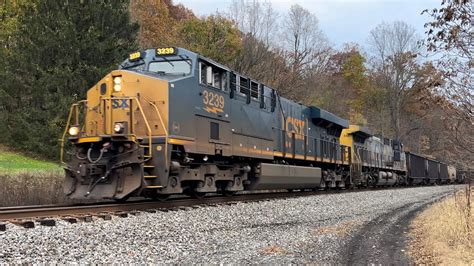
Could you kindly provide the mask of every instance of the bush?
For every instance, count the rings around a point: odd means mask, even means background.
[[[53,171],[41,171],[37,172],[31,171],[13,172],[7,173],[0,173],[0,207],[12,206],[29,205],[58,204],[64,204],[73,203],[73,201],[66,198],[63,192],[62,184],[63,186],[64,175],[61,170],[57,170]]]

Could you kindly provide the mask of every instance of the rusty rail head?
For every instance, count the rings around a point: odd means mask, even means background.
[[[371,191],[394,189],[403,189],[412,187],[400,187],[394,188],[386,187],[384,188],[368,188],[349,190],[302,191],[296,192],[259,192],[243,194],[238,194],[230,197],[222,196],[212,196],[201,199],[194,199],[186,197],[172,199],[164,202],[147,200],[134,201],[122,203],[114,203],[108,202],[77,205],[60,205],[38,206],[12,207],[0,208],[0,224],[4,221],[16,220],[29,218],[31,219],[39,217],[52,217],[56,216],[65,219],[73,217],[84,216],[93,214],[97,216],[102,213],[115,213],[128,212],[139,211],[156,212],[156,210],[170,210],[201,205],[208,206],[241,202],[251,202],[275,199],[282,199],[308,196]]]
[[[101,203],[78,205],[62,205],[56,206],[52,205],[46,206],[36,206],[14,207],[0,208],[0,221],[6,221],[14,219],[20,219],[40,217],[48,217],[59,216],[63,217],[88,214],[93,213],[109,213],[139,211],[147,211],[153,209],[170,209],[182,207],[190,207],[198,205],[203,205],[218,204],[232,202],[240,202],[259,201],[269,199],[283,198],[314,195],[319,192],[306,191],[304,192],[268,193],[256,193],[235,195],[231,197],[219,196],[212,196],[201,199],[183,198],[178,198],[163,202],[157,201],[145,200],[120,203]]]

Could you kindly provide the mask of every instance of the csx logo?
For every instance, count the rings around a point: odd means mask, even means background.
[[[129,108],[128,101],[127,99],[113,99],[112,102],[112,107],[113,109],[117,109],[119,108],[124,109]]]
[[[290,139],[292,136],[292,132],[296,133],[295,134],[295,139],[302,140],[304,140],[304,136],[305,134],[304,129],[305,131],[305,121],[291,117],[288,117],[286,120],[286,124],[287,134]]]

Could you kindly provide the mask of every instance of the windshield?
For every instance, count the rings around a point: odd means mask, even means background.
[[[155,61],[150,63],[148,71],[166,75],[166,74],[177,75],[186,75],[191,73],[191,61],[189,60],[166,60],[164,61]]]
[[[140,64],[125,66],[121,67],[124,69],[130,70],[134,70],[145,71],[146,69],[145,65],[146,64],[142,63]]]

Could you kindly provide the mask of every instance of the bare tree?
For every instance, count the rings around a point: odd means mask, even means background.
[[[277,26],[278,22],[277,19],[278,15],[269,1],[258,0],[232,0],[227,16],[234,21],[239,29],[245,34],[260,41],[266,46],[270,46],[277,33]]]
[[[474,127],[474,14],[474,2],[471,0],[443,0],[441,9],[435,8],[430,11],[426,10],[422,13],[428,13],[435,20],[425,24],[427,38],[424,43],[430,52],[437,53],[441,55],[438,61],[438,67],[444,71],[447,82],[440,93],[448,97],[450,101],[457,113],[458,117],[466,121],[468,126]],[[470,144],[471,148],[474,141],[471,133]]]
[[[325,73],[332,50],[326,37],[319,27],[319,22],[316,16],[296,3],[290,9],[282,24],[282,32],[281,34],[283,42],[279,45],[287,52],[286,56],[288,64],[292,71],[287,74],[291,84],[283,93],[291,99],[301,101],[306,103],[311,102],[315,85],[314,80],[322,81]]]
[[[291,65],[294,72],[299,73],[308,67],[317,63],[315,61],[321,53],[329,49],[327,38],[319,28],[319,22],[316,16],[296,3],[291,8],[286,18],[283,23],[283,32],[285,49],[289,50],[290,54]]]
[[[266,1],[252,0],[233,0],[229,9],[227,16],[232,19],[239,29],[243,34],[242,39],[243,48],[241,53],[234,63],[232,67],[236,70],[240,72],[251,76],[262,81],[268,81],[268,67],[274,54],[271,50],[271,43],[277,32],[277,14],[270,3]]]
[[[418,49],[417,43],[418,39],[415,33],[415,29],[404,22],[399,21],[390,24],[384,23],[380,24],[370,32],[369,39],[369,43],[373,49],[372,69],[376,84],[384,90],[386,95],[385,101],[389,110],[391,124],[396,139],[400,138],[400,117],[406,93],[414,84],[418,66],[416,60]]]

